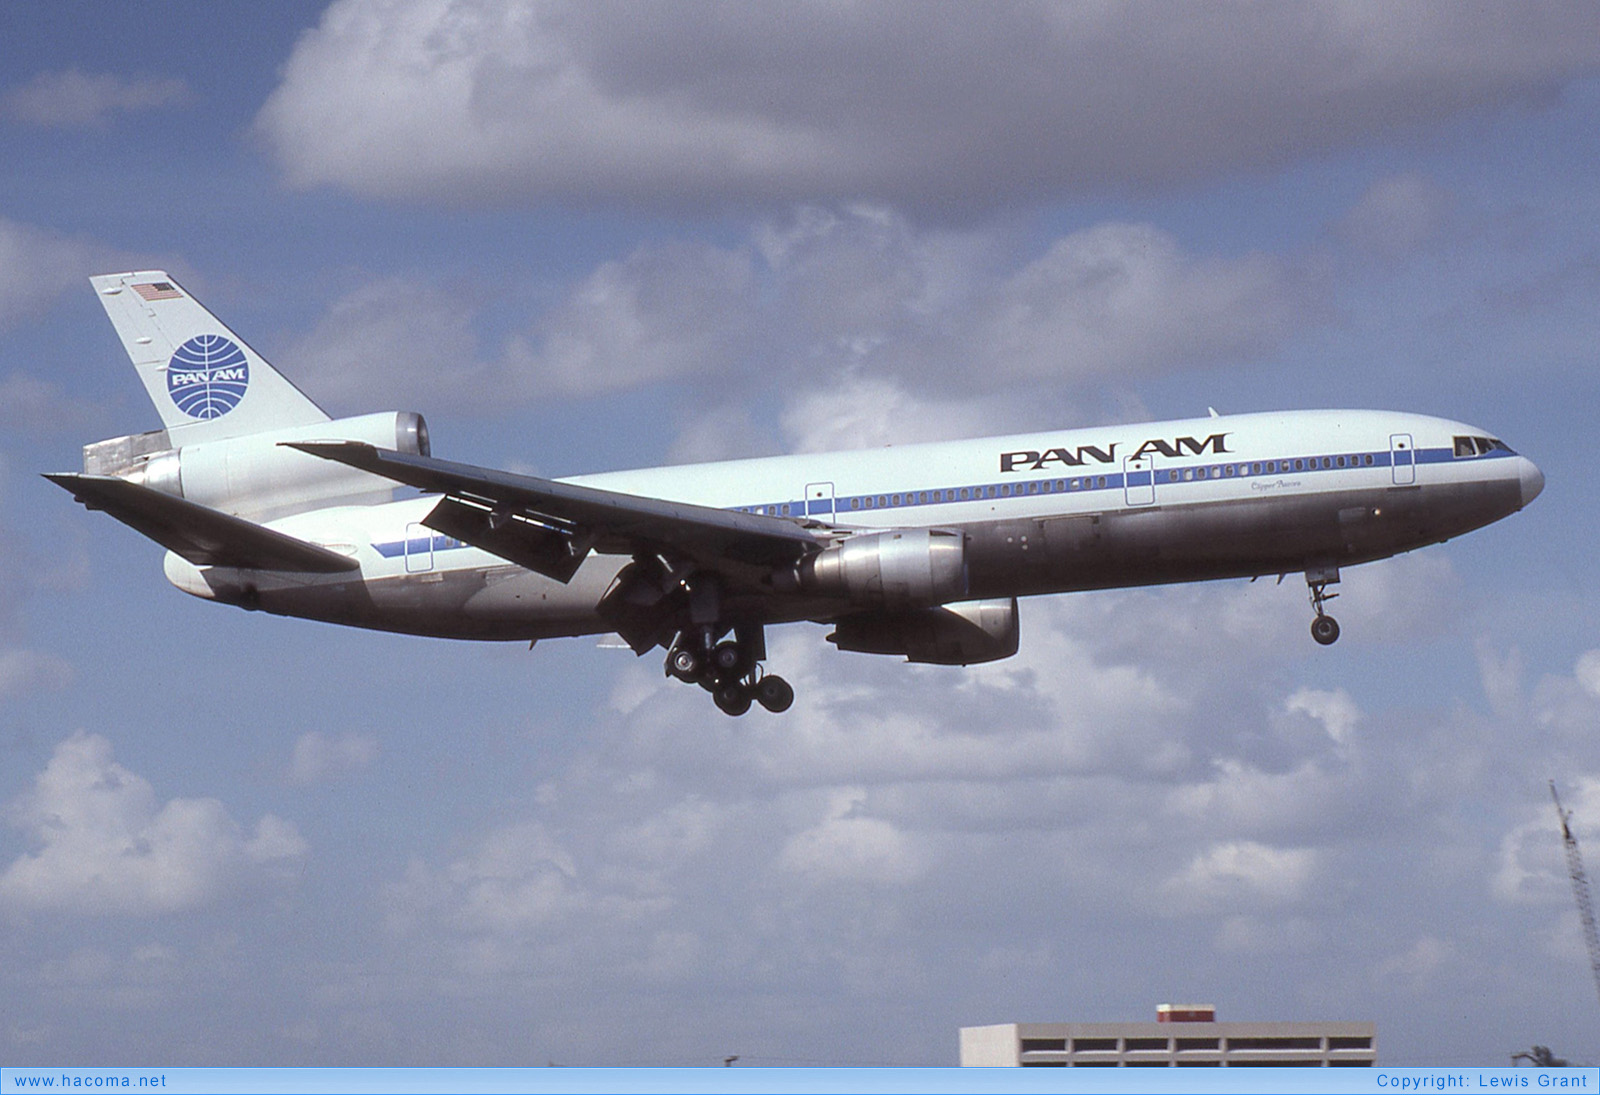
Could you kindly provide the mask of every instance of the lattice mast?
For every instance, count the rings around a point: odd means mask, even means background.
[[[1549,785],[1560,823],[1567,863],[1576,902],[1579,910],[1584,936],[1597,991],[1600,997],[1600,930],[1597,930],[1590,887],[1583,865],[1578,843],[1570,827],[1571,813],[1562,808],[1553,779]]]

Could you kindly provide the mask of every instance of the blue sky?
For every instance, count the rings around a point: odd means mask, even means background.
[[[7,4],[0,18],[0,717],[0,1057],[9,1063],[600,1064],[953,1064],[961,1024],[1148,1018],[1158,1002],[1209,1001],[1228,1019],[1375,1019],[1386,1064],[1497,1064],[1535,1043],[1595,1064],[1597,1005],[1545,783],[1557,778],[1592,857],[1600,856],[1600,672],[1592,447],[1600,321],[1600,17],[1591,5],[585,5],[348,0],[334,4]],[[1345,574],[1337,647],[1316,648],[1298,580],[1077,595],[1025,602],[1022,653],[1008,662],[956,671],[836,653],[809,624],[772,636],[773,663],[801,693],[790,714],[729,720],[644,660],[579,639],[525,649],[368,634],[203,605],[166,585],[157,548],[73,503],[36,473],[76,468],[81,444],[158,424],[85,279],[96,272],[164,267],[333,414],[412,408],[427,414],[440,456],[553,473],[1227,411],[1349,406],[1416,410],[1477,423],[1540,463],[1549,485],[1529,511],[1455,542]]]

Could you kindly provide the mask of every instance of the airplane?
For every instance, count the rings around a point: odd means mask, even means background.
[[[637,655],[664,648],[666,674],[705,689],[725,714],[788,710],[794,688],[766,668],[765,627],[808,620],[833,627],[826,638],[842,651],[901,656],[917,664],[968,665],[1007,658],[1019,650],[1019,597],[1179,582],[1303,574],[1310,594],[1313,640],[1332,645],[1341,629],[1326,609],[1342,569],[1447,540],[1520,511],[1544,489],[1543,473],[1490,432],[1443,418],[1384,411],[1312,410],[1226,415],[839,452],[777,456],[549,479],[436,458],[421,414],[392,411],[333,420],[163,271],[136,271],[89,279],[163,422],[161,429],[85,445],[82,471],[45,477],[165,547],[164,575],[181,591],[226,605],[365,628],[458,639],[530,640],[617,633]]]

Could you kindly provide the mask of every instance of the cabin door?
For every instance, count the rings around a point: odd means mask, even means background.
[[[833,523],[835,516],[835,505],[834,484],[830,482],[808,484],[805,489],[805,515],[813,519]]]
[[[1123,463],[1124,482],[1126,503],[1130,506],[1141,506],[1153,504],[1155,499],[1155,474],[1154,459],[1152,453],[1136,457],[1125,457]]]
[[[1391,436],[1392,481],[1396,485],[1411,485],[1415,483],[1415,454],[1411,434],[1396,434]]]

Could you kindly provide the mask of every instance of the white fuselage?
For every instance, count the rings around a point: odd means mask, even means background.
[[[960,531],[966,537],[969,596],[983,598],[1310,570],[1369,561],[1446,539],[1516,512],[1543,488],[1539,469],[1480,429],[1434,417],[1375,411],[1304,411],[1224,416],[832,453],[804,454],[578,476],[564,482],[853,530],[930,527]],[[396,631],[473,638],[535,638],[609,631],[594,608],[628,557],[592,554],[569,583],[557,582],[424,527],[438,497],[419,496],[384,503],[334,506],[282,517],[268,526],[356,559],[359,571],[312,575],[197,567],[169,553],[166,574],[186,592],[281,613]],[[766,622],[831,618],[850,606],[773,593],[744,611]]]

